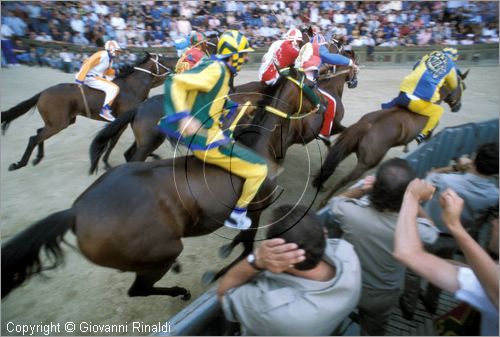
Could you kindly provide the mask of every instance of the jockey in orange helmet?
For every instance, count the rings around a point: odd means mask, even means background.
[[[281,68],[287,67],[293,64],[299,53],[299,47],[298,42],[302,40],[302,33],[297,28],[292,28],[287,32],[284,40],[275,41],[270,47],[267,53],[263,56],[262,63],[259,70],[259,77],[260,81],[268,85],[272,85],[276,83],[277,79],[279,78],[279,74],[276,65]]]
[[[105,43],[105,50],[96,52],[84,62],[80,70],[76,75],[76,83],[80,85],[84,84],[88,86],[105,92],[105,98],[103,107],[101,110],[100,115],[104,120],[112,121],[115,119],[111,113],[111,105],[119,93],[119,88],[115,83],[111,82],[115,75],[114,69],[112,68],[114,59],[117,54],[121,49],[117,42],[113,40],[110,40]],[[111,78],[107,80],[105,77]]]
[[[199,32],[192,32],[190,37],[190,41],[191,47],[185,51],[183,55],[180,58],[176,66],[175,71],[177,73],[181,73],[187,70],[191,69],[197,65],[203,58],[208,56],[207,45],[207,38],[203,33]]]

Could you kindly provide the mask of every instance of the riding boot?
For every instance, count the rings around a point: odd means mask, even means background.
[[[250,228],[252,222],[250,218],[247,217],[247,211],[243,209],[237,209],[235,208],[230,215],[230,217],[224,222],[224,226],[235,229],[242,230],[246,230]]]
[[[111,122],[115,120],[114,116],[111,113],[111,108],[107,103],[102,109],[99,115],[104,119]]]

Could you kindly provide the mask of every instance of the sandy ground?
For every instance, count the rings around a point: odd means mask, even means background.
[[[66,265],[46,273],[48,278],[35,277],[7,297],[1,304],[2,324],[1,335],[16,334],[9,332],[15,324],[60,324],[60,332],[52,331],[54,335],[86,335],[90,333],[77,329],[73,334],[63,329],[65,322],[101,324],[126,324],[129,328],[126,334],[139,335],[148,333],[131,332],[132,321],[153,324],[164,321],[189,303],[178,298],[155,296],[144,298],[129,298],[126,293],[134,278],[133,274],[120,272],[91,264],[80,254],[66,247]],[[56,211],[68,208],[79,194],[97,178],[88,174],[88,146],[103,123],[79,117],[75,124],[47,141],[45,147],[46,158],[37,166],[30,165],[17,171],[8,172],[8,165],[19,160],[27,144],[28,139],[42,124],[39,113],[27,113],[12,123],[6,135],[1,137],[1,163],[0,167],[1,189],[1,232],[3,241],[38,220]],[[217,250],[231,233],[222,229],[211,235],[183,240],[185,247],[180,259],[184,271],[178,275],[169,273],[157,285],[164,286],[180,285],[189,288],[194,299],[208,287],[201,282],[201,275],[207,270],[221,267],[228,261],[218,257]],[[344,104],[346,108],[345,125],[350,125],[366,113],[378,108],[380,103],[389,100],[397,93],[400,80],[407,74],[408,68],[368,67],[361,70],[358,89],[344,91]],[[498,66],[474,67],[470,73],[462,109],[458,114],[451,114],[447,106],[439,128],[470,122],[498,118],[499,106],[498,97],[499,87]],[[280,177],[280,184],[286,190],[279,202],[300,202],[305,204],[314,202],[315,192],[310,186],[309,175],[320,167],[321,155],[325,156],[325,147],[314,142],[306,146],[295,146],[289,151],[285,164],[285,171]],[[1,110],[5,110],[49,86],[62,82],[72,82],[73,75],[45,68],[20,67],[1,70]],[[124,162],[122,154],[132,140],[132,133],[128,130],[119,143],[110,161],[115,165]],[[339,168],[336,174],[327,183],[328,187],[354,166],[355,156],[350,156]],[[237,79],[238,84],[255,79],[258,72],[251,70],[242,72]],[[165,158],[172,153],[165,144],[158,153]],[[395,148],[388,153],[388,157],[400,156],[402,148]],[[68,242],[74,242],[74,235],[67,234]],[[156,88],[150,95],[161,93],[162,88]]]

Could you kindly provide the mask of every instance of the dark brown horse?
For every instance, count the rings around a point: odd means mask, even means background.
[[[6,111],[1,112],[2,131],[5,132],[12,121],[21,116],[36,106],[44,122],[44,127],[37,129],[36,135],[30,137],[27,147],[20,161],[9,166],[9,170],[15,170],[26,166],[33,150],[38,144],[38,153],[32,164],[36,165],[44,158],[44,141],[74,123],[78,115],[105,122],[99,115],[104,99],[104,92],[84,86],[85,102],[82,96],[82,92],[77,84],[62,83],[48,88],[25,101]],[[175,65],[176,59],[164,57],[160,54],[152,54],[146,53],[145,57],[134,66],[128,66],[114,81],[120,88],[120,92],[113,105],[113,113],[117,115],[134,108],[137,104],[146,99],[151,88],[163,83],[167,75]]]
[[[413,140],[426,124],[428,118],[424,116],[411,112],[404,108],[396,107],[395,108],[379,110],[366,114],[357,122],[346,129],[339,137],[334,145],[330,150],[319,172],[313,181],[313,186],[321,188],[323,184],[334,172],[340,162],[353,152],[357,155],[358,161],[351,173],[341,179],[330,191],[322,203],[323,206],[333,194],[346,184],[360,177],[368,170],[379,164],[388,150],[393,147],[407,144]],[[449,105],[453,113],[460,110],[462,93],[465,88],[464,81],[469,71],[463,74],[459,73],[459,84],[455,90],[450,90],[442,86],[440,93],[441,99]]]
[[[172,267],[183,248],[181,238],[207,234],[221,227],[241,192],[242,180],[215,166],[207,165],[191,156],[148,162],[138,162],[123,164],[105,173],[78,197],[71,208],[52,214],[29,227],[5,243],[1,250],[2,298],[32,275],[42,271],[41,250],[45,251],[53,260],[54,267],[64,259],[60,244],[65,234],[70,230],[76,235],[79,249],[89,260],[98,265],[136,273],[136,279],[127,293],[131,296],[164,295],[189,297],[189,290],[180,287],[162,288],[153,286]],[[260,113],[255,115],[252,126],[236,128],[235,136],[240,142],[252,148],[271,163],[281,163],[287,150],[281,146],[282,135],[286,136],[289,129],[289,120],[270,113]],[[245,256],[252,250],[261,212],[270,205],[276,184],[276,178],[268,178],[249,207],[249,215],[252,219],[252,228],[235,236],[234,241],[244,243],[245,249],[237,260]],[[283,77],[270,95],[274,98],[267,105],[283,111],[296,111],[300,89],[293,83]],[[313,106],[305,100],[301,112],[309,111]],[[292,70],[290,76],[296,77],[301,76]],[[284,97],[291,99],[284,103]]]

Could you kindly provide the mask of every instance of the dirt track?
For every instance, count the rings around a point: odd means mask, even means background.
[[[155,296],[147,298],[129,298],[126,293],[134,278],[133,274],[99,267],[90,263],[80,254],[66,247],[66,264],[58,269],[47,273],[50,279],[34,278],[2,301],[2,334],[8,336],[7,323],[26,324],[81,322],[91,322],[95,324],[122,324],[141,321],[147,324],[156,324],[165,320],[188,303],[180,299]],[[46,158],[36,167],[31,165],[17,171],[9,172],[7,167],[20,159],[29,138],[42,124],[39,114],[35,112],[21,117],[12,123],[6,135],[1,137],[1,163],[0,167],[1,185],[1,232],[3,241],[36,221],[56,211],[70,207],[72,203],[97,177],[88,175],[88,147],[93,137],[104,124],[80,117],[74,125],[47,141],[45,147]],[[498,66],[472,68],[468,79],[462,110],[456,114],[451,114],[447,106],[439,128],[475,121],[498,118],[499,107],[498,96],[499,87]],[[381,102],[389,100],[397,93],[399,82],[408,72],[408,68],[365,68],[360,72],[358,88],[353,90],[346,89],[344,93],[344,104],[346,108],[345,125],[350,125],[367,112],[377,109]],[[180,258],[183,269],[182,273],[177,275],[170,273],[159,282],[160,286],[182,285],[190,289],[194,299],[207,288],[201,281],[201,276],[206,270],[221,267],[228,261],[220,259],[217,254],[217,248],[226,241],[225,236],[230,233],[222,229],[213,235],[184,240],[185,249]],[[5,110],[51,85],[63,82],[72,82],[73,75],[45,68],[21,67],[1,70],[1,110]],[[325,155],[325,146],[312,143],[306,147],[294,146],[288,153],[285,165],[285,171],[280,177],[280,185],[286,189],[286,202],[296,201],[303,193],[302,204],[314,201],[314,192],[307,180],[308,176],[319,168],[320,163],[319,148]],[[119,143],[111,159],[112,164],[119,164],[123,162],[122,154],[131,142],[132,134],[128,130]],[[335,176],[328,181],[327,186],[332,186],[334,181],[353,167],[355,157],[352,156],[341,165]],[[238,77],[237,82],[241,83],[256,79],[256,71],[243,71]],[[165,158],[171,153],[165,144],[158,153]],[[401,155],[401,148],[390,150],[388,157]],[[68,233],[67,240],[74,243],[74,236]],[[161,93],[162,88],[156,88],[151,95]],[[78,330],[74,334],[89,334]],[[60,334],[71,335],[62,329]],[[308,171],[308,155],[311,171]]]

